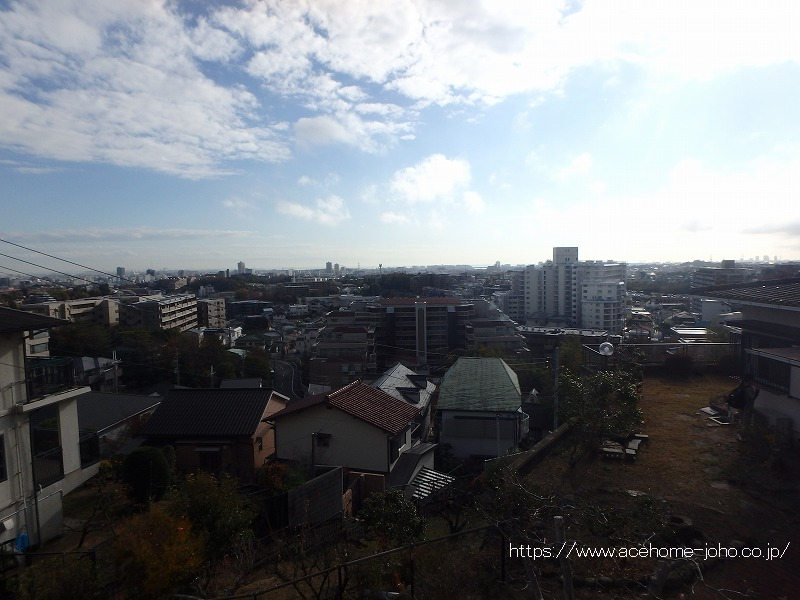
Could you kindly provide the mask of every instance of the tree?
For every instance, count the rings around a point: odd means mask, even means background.
[[[111,336],[108,328],[100,325],[88,324],[68,324],[51,330],[50,347],[51,353],[55,356],[80,356],[107,357],[111,356]]]
[[[195,531],[204,533],[208,542],[205,549],[207,559],[216,559],[227,553],[235,546],[237,539],[243,535],[252,534],[251,528],[255,514],[255,510],[251,502],[237,491],[237,484],[235,479],[228,477],[217,478],[213,475],[203,472],[187,476],[180,486],[171,507],[172,512],[177,515],[184,515],[189,519]]]
[[[113,547],[115,561],[120,570],[121,582],[129,593],[129,597],[142,598],[158,598],[184,584],[194,577],[203,562],[204,537],[193,532],[189,518],[171,515],[160,506],[153,504],[146,513],[132,516],[120,526]]]
[[[573,424],[572,438],[574,442],[572,457],[570,462],[573,467],[584,453],[597,449],[604,439],[626,439],[638,430],[642,422],[642,414],[639,408],[640,391],[640,383],[630,372],[622,370],[599,372],[583,378],[577,377],[565,370],[560,376],[559,391],[561,412],[560,421],[572,420]]]
[[[425,522],[423,517],[417,513],[416,506],[404,496],[403,492],[398,489],[383,493],[375,493],[368,497],[359,513],[359,517],[363,520],[368,531],[379,539],[383,546],[408,544],[420,538],[424,532]]]
[[[164,496],[171,481],[171,474],[168,461],[160,449],[153,447],[143,446],[138,448],[125,458],[122,465],[122,479],[128,485],[130,498],[135,502],[141,504],[159,500]]]

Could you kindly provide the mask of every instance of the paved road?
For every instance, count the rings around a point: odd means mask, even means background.
[[[273,389],[278,392],[292,399],[297,399],[305,395],[305,390],[300,379],[300,366],[287,361],[275,360],[273,366],[275,372]]]

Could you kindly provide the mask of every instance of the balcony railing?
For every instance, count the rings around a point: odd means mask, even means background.
[[[76,387],[73,359],[66,357],[53,357],[49,358],[26,358],[26,375],[28,398],[29,402],[49,395]]]

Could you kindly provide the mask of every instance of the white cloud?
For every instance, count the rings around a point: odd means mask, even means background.
[[[593,160],[591,155],[587,153],[582,153],[572,159],[568,165],[557,170],[555,175],[555,179],[561,182],[565,182],[577,177],[586,176],[590,171],[593,164]]]
[[[290,156],[286,143],[263,123],[253,124],[257,103],[252,93],[238,86],[220,86],[202,72],[197,60],[228,60],[238,52],[238,44],[224,31],[212,29],[202,17],[194,27],[164,4],[82,2],[71,5],[60,2],[28,4],[20,3],[0,13],[0,51],[6,60],[0,84],[0,103],[4,108],[4,118],[0,122],[0,142],[6,149],[65,161],[88,161],[142,167],[186,177],[202,177],[227,172],[220,164],[228,159],[283,160]]]
[[[481,196],[476,192],[470,190],[465,192],[463,196],[463,202],[468,212],[475,214],[483,212],[485,204]]]
[[[300,118],[295,125],[295,132],[298,143],[301,147],[308,148],[319,145],[342,144],[353,146],[370,153],[377,153],[392,145],[399,134],[407,130],[410,125],[403,123],[397,123],[390,121],[366,120],[354,113],[343,112],[332,115]]]
[[[245,230],[226,230],[175,228],[132,227],[128,228],[101,228],[91,227],[78,230],[70,229],[57,229],[46,231],[20,232],[10,232],[7,238],[21,243],[28,242],[51,242],[84,243],[88,240],[97,241],[155,241],[200,239],[211,240],[217,238],[244,238],[252,236],[254,232]]]
[[[440,154],[433,154],[415,166],[403,168],[395,173],[390,182],[390,189],[397,198],[410,205],[439,201],[452,202],[456,194],[468,186],[471,178],[469,162],[462,159],[450,159]]]
[[[239,198],[228,198],[222,201],[222,206],[226,209],[230,210],[236,214],[241,216],[249,214],[257,207],[252,202]]]
[[[291,157],[289,135],[302,147],[342,143],[375,154],[413,137],[422,108],[432,104],[486,107],[522,93],[535,100],[562,91],[566,80],[580,68],[594,66],[609,71],[608,81],[615,81],[619,64],[633,65],[651,79],[706,79],[746,66],[760,67],[800,60],[800,46],[795,42],[800,6],[795,0],[773,0],[767,9],[756,2],[600,0],[567,7],[563,0],[528,2],[465,0],[461,2],[390,0],[359,2],[264,0],[226,6],[199,3],[33,0],[16,2],[0,12],[0,105],[0,145],[7,150],[65,161],[91,161],[146,168],[185,177],[202,177],[228,172],[227,160],[283,161]],[[285,102],[293,107],[293,128],[268,112]]]
[[[388,183],[387,202],[402,209],[383,212],[381,218],[382,222],[405,223],[424,221],[429,225],[446,222],[443,216],[446,212],[450,217],[462,210],[470,214],[477,214],[483,212],[485,204],[480,194],[471,188],[471,171],[469,162],[463,159],[451,159],[441,154],[435,154],[426,158],[416,165],[397,170]],[[427,217],[421,218],[416,209],[424,205],[428,205],[432,208]],[[372,188],[368,198],[375,199],[377,192],[376,188]],[[442,211],[442,207],[447,207],[447,211]]]
[[[380,219],[382,223],[391,224],[405,224],[410,222],[410,219],[408,215],[390,211],[381,214]]]
[[[350,218],[350,214],[344,201],[340,196],[332,195],[325,198],[316,200],[313,206],[308,206],[300,203],[284,201],[280,202],[277,207],[278,211],[289,216],[316,222],[322,225],[333,226],[337,225]]]
[[[532,201],[528,211],[517,223],[521,231],[542,228],[542,223],[568,223],[570,240],[580,240],[581,251],[588,257],[639,260],[690,260],[712,256],[716,259],[779,253],[797,254],[797,225],[800,221],[796,192],[800,160],[799,156],[791,157],[764,156],[735,170],[715,169],[697,160],[685,160],[673,165],[666,185],[635,196],[604,189],[601,204],[596,197],[586,196],[580,202],[569,203],[541,198]],[[562,229],[543,231],[542,243],[550,242],[553,246],[564,245]]]

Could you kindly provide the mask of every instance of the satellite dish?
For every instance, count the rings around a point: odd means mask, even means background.
[[[599,345],[599,353],[604,356],[611,356],[614,352],[614,345],[609,342],[604,342]]]

